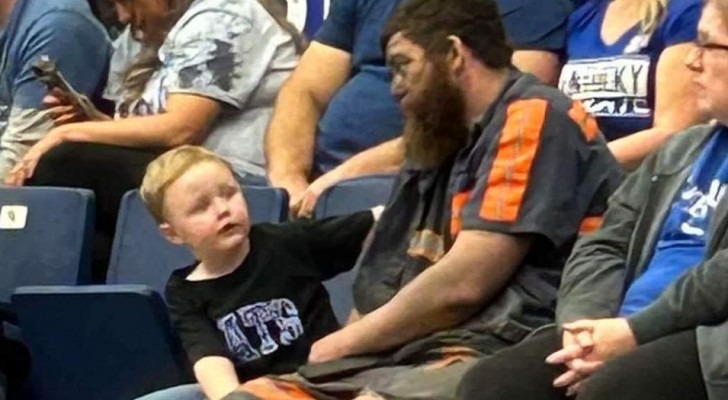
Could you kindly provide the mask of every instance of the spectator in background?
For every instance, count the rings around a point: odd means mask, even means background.
[[[695,83],[700,110],[718,123],[698,126],[677,135],[639,167],[612,197],[601,228],[578,243],[566,267],[558,299],[557,316],[558,327],[547,328],[521,344],[475,366],[463,381],[459,398],[465,400],[564,400],[568,398],[567,389],[580,400],[728,400],[728,346],[728,199],[725,195],[728,188],[728,21],[728,0],[706,0],[695,47],[684,61],[696,72]]]
[[[104,86],[107,65],[111,50],[109,39],[100,23],[95,19],[86,0],[2,0],[0,4],[0,181],[4,178],[34,144],[46,135],[53,125],[51,117],[41,104],[47,88],[36,79],[30,67],[42,56],[47,56],[56,63],[61,73],[79,92],[91,98],[97,98]]]
[[[184,144],[202,144],[231,163],[243,183],[264,183],[263,135],[270,118],[274,101],[280,87],[297,63],[301,42],[298,33],[272,5],[271,0],[173,0],[167,6],[155,0],[136,0],[132,2],[119,0],[115,2],[120,21],[131,24],[133,34],[142,41],[144,47],[124,76],[123,89],[114,120],[97,112],[93,121],[65,124],[54,129],[29,151],[7,180],[7,184],[20,185],[32,177],[29,184],[81,187],[94,189],[97,200],[98,238],[107,243],[113,235],[119,202],[125,192],[139,186],[147,164],[165,149]],[[109,254],[102,249],[97,256],[97,280]]]
[[[388,91],[392,76],[386,67],[379,39],[384,22],[400,4],[400,0],[348,0],[332,2],[328,18],[303,56],[299,65],[281,90],[266,138],[266,152],[269,178],[273,186],[283,187],[290,193],[293,212],[309,216],[317,198],[323,190],[344,179],[375,173],[396,171],[403,159],[402,141],[398,138],[403,130],[403,120],[395,99]],[[569,0],[497,0],[509,41],[516,51],[512,62],[526,72],[532,72],[546,82],[556,83],[560,69],[559,57],[564,48],[566,23],[571,7]]]
[[[562,71],[559,84],[560,89],[574,99],[582,101],[590,113],[596,116],[600,129],[609,142],[610,149],[623,166],[633,168],[676,133],[703,120],[696,106],[696,98],[691,82],[693,73],[684,66],[684,59],[693,46],[691,42],[696,38],[696,28],[702,0],[590,0],[572,14],[569,20],[567,48],[567,62]]]
[[[407,160],[399,175],[392,198],[376,226],[371,245],[363,252],[354,289],[355,309],[347,326],[313,344],[308,364],[293,375],[257,379],[243,384],[240,389],[250,399],[390,399],[451,400],[461,376],[481,356],[489,356],[522,340],[537,327],[552,322],[557,288],[563,265],[580,228],[593,229],[606,206],[608,196],[620,181],[621,171],[599,134],[594,120],[560,91],[512,68],[512,50],[508,45],[494,0],[411,0],[403,2],[383,31],[388,64],[393,73],[392,90],[405,115],[404,134]]]

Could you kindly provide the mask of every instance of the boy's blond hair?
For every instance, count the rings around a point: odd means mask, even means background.
[[[232,168],[230,164],[212,152],[200,146],[184,145],[168,151],[162,154],[148,165],[140,189],[141,197],[147,208],[157,222],[161,223],[165,222],[165,211],[164,206],[165,194],[168,187],[194,166],[208,162],[216,163],[227,168],[232,172]]]

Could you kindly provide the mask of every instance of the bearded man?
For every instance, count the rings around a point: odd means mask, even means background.
[[[597,228],[609,196],[619,183],[622,175],[592,119],[577,102],[511,67],[512,50],[507,43],[494,0],[411,0],[402,5],[387,24],[382,40],[393,77],[392,90],[404,113],[407,159],[401,170],[391,198],[375,229],[373,241],[362,256],[354,291],[356,308],[347,326],[313,344],[308,364],[293,375],[263,378],[245,383],[235,397],[249,399],[452,399],[461,376],[478,357],[489,356],[524,339],[532,331],[553,321],[556,296],[563,266],[579,233]]]

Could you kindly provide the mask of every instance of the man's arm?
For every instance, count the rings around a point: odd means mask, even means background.
[[[450,251],[438,262],[429,268],[403,289],[387,304],[314,345],[309,361],[316,362],[346,356],[384,351],[433,332],[458,325],[482,308],[503,286],[513,274],[529,249],[532,240],[530,236],[517,236],[481,231],[462,231]]]
[[[233,364],[228,358],[216,356],[210,356],[201,359],[195,363],[193,369],[197,380],[201,386],[204,393],[211,400],[219,400],[235,390],[240,384],[238,377]]]
[[[357,154],[327,173],[323,175],[310,184],[299,196],[291,200],[291,212],[301,217],[310,217],[313,213],[316,203],[323,192],[327,189],[345,180],[376,174],[396,173],[399,169],[404,160],[404,143],[402,138],[398,137]]]
[[[342,87],[349,77],[351,66],[351,53],[314,41],[303,55],[296,69],[281,89],[277,99],[275,109],[266,135],[265,148],[269,177],[273,186],[285,188],[293,199],[308,187],[308,177],[312,167],[317,124],[333,95]]]
[[[538,50],[516,50],[513,55],[512,62],[518,69],[524,72],[533,74],[543,82],[549,85],[557,86],[561,69],[561,62],[558,55],[554,52]]]

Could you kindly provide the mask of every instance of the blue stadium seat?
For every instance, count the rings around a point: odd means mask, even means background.
[[[138,191],[129,191],[122,200],[107,278],[107,283],[116,284],[144,284],[163,294],[167,279],[173,270],[189,265],[194,261],[194,256],[187,248],[169,243],[160,233],[156,224],[141,200]],[[263,222],[278,223],[287,219],[288,211],[288,196],[285,190],[267,187],[244,187],[244,194],[248,204],[251,223],[259,223]]]
[[[15,287],[26,285],[64,285],[87,284],[91,282],[91,249],[94,221],[94,196],[91,191],[80,189],[33,187],[16,188],[0,187],[0,302],[8,303]]]
[[[193,256],[187,249],[173,245],[164,240],[135,190],[126,194],[122,202],[106,285],[79,287],[26,287],[18,289],[12,299],[34,360],[33,396],[45,400],[95,399],[126,400],[155,390],[190,381],[191,373],[178,339],[172,330],[161,294],[171,271],[193,261]],[[244,190],[252,222],[279,222],[287,218],[288,198],[285,190],[247,186]]]
[[[25,342],[31,351],[34,365],[30,391],[32,398],[46,400],[103,399],[114,400],[129,400],[152,391],[192,381],[192,375],[179,340],[170,328],[166,307],[160,295],[144,285],[94,285],[82,287],[58,286],[31,286],[18,288],[12,298],[13,308],[18,312]]]
[[[324,192],[317,202],[313,215],[318,219],[328,217],[348,214],[381,205],[385,205],[389,199],[395,179],[391,174],[374,176],[343,181]],[[353,306],[352,288],[356,273],[356,269],[339,275],[324,283],[329,292],[333,309],[340,323],[345,323]]]
[[[380,205],[385,205],[389,199],[395,179],[394,175],[376,175],[368,177],[352,179],[343,181],[330,188],[323,193],[318,200],[314,212],[314,217],[318,219],[333,216],[344,215],[374,207]]]

